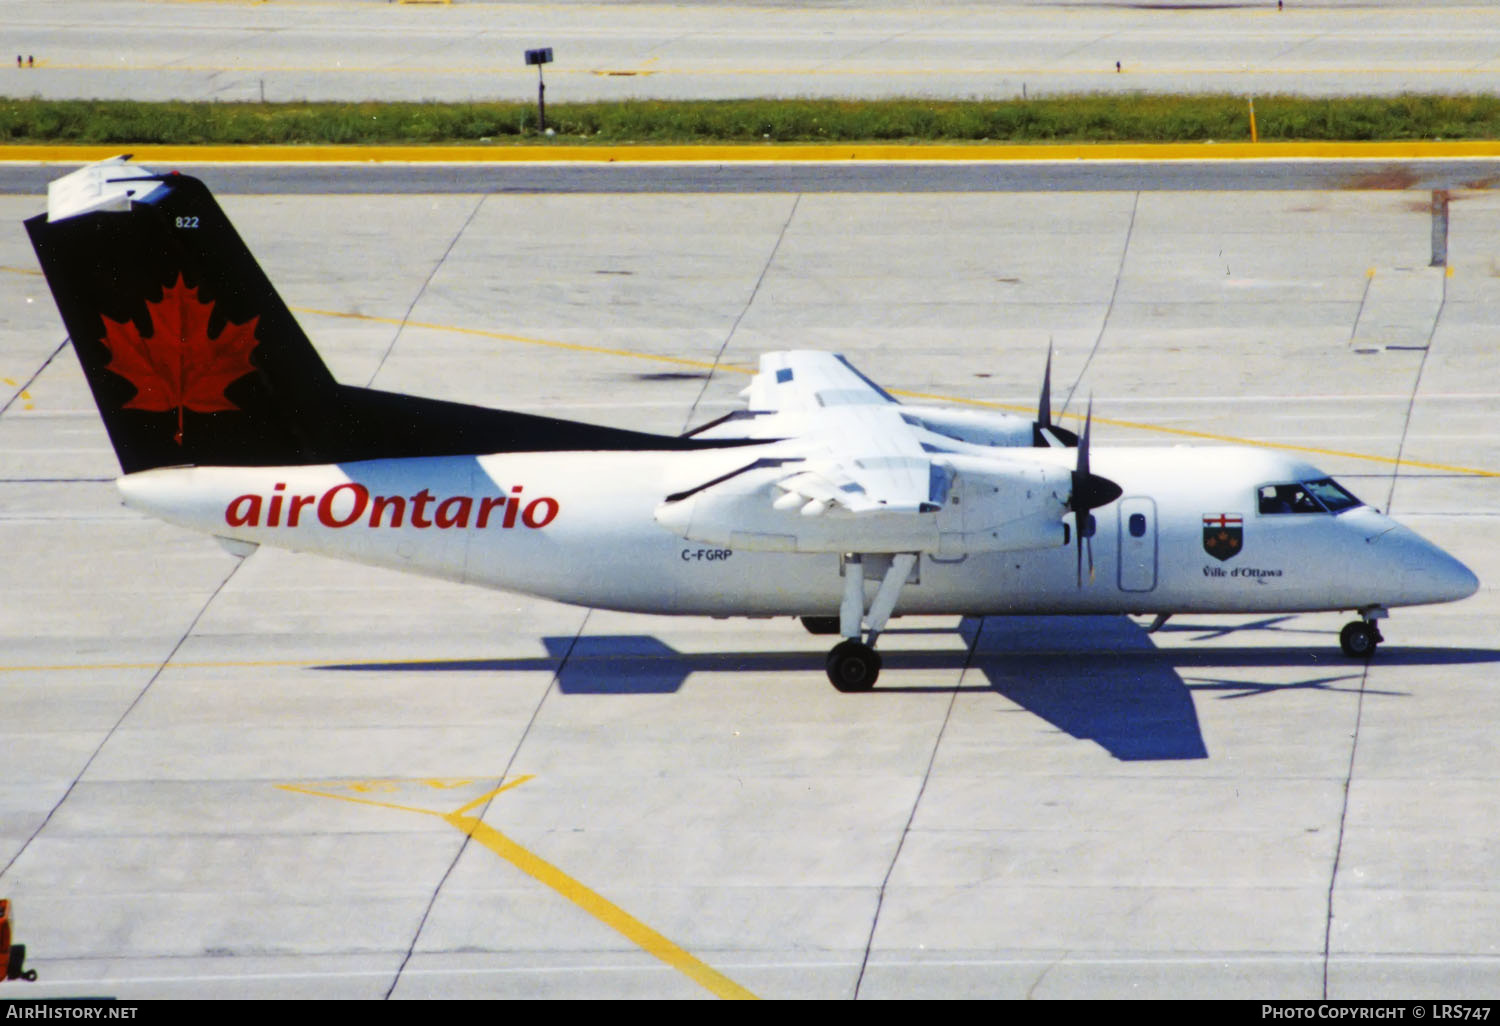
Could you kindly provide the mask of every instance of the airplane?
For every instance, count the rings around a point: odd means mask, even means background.
[[[122,467],[118,487],[126,506],[217,538],[240,556],[266,544],[586,606],[633,612],[724,617],[800,617],[809,632],[841,636],[825,659],[829,681],[841,691],[869,691],[882,669],[876,642],[894,615],[1154,614],[1153,631],[1173,615],[1354,610],[1339,640],[1348,657],[1370,659],[1383,638],[1377,624],[1395,606],[1456,601],[1477,591],[1477,577],[1457,559],[1368,505],[1311,463],[1258,447],[1091,447],[1091,405],[1079,436],[1052,422],[1049,355],[1037,417],[902,403],[835,354],[813,351],[766,352],[745,394],[747,407],[675,437],[338,384],[202,181],[176,172],[159,174],[117,158],[79,169],[49,184],[47,210],[24,222]]]

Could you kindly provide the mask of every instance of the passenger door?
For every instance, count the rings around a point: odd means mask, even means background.
[[[1154,500],[1148,497],[1130,497],[1121,499],[1118,505],[1118,541],[1119,563],[1118,576],[1120,590],[1128,592],[1147,592],[1155,589],[1157,573],[1157,539],[1156,510]]]

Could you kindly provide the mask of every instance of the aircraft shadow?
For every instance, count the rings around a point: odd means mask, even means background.
[[[1364,664],[1344,658],[1325,638],[1319,648],[1245,646],[1160,649],[1142,627],[1126,616],[1013,616],[963,619],[957,628],[969,648],[951,651],[902,651],[899,635],[935,633],[931,628],[889,630],[882,656],[888,671],[941,671],[950,676],[964,670],[962,692],[994,691],[1073,737],[1094,742],[1121,761],[1202,759],[1208,756],[1194,705],[1195,693],[1229,701],[1293,690],[1358,690]],[[751,673],[759,675],[822,670],[821,640],[809,639],[809,651],[682,653],[650,634],[543,638],[546,657],[409,661],[326,665],[320,669],[341,671],[466,672],[542,671],[555,673],[562,694],[589,695],[674,694],[693,673]],[[1376,657],[1377,664],[1407,666],[1500,662],[1500,650],[1385,646]],[[1274,682],[1262,680],[1178,673],[1208,667],[1218,670],[1288,668],[1312,673],[1304,679]],[[950,693],[956,688],[935,683],[882,686],[850,700],[877,699],[884,693]],[[1178,626],[1179,631],[1201,631],[1215,638],[1234,630],[1274,630],[1273,620],[1235,628]]]
[[[958,629],[971,648],[970,668],[983,674],[993,690],[1073,737],[1093,741],[1121,761],[1198,759],[1208,757],[1191,693],[1168,659],[1164,659],[1144,630],[1125,616],[1058,616],[965,618]]]

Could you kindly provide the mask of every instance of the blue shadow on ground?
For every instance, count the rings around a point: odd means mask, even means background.
[[[971,647],[970,668],[983,674],[992,689],[1076,739],[1093,741],[1121,761],[1198,759],[1208,757],[1190,690],[1165,655],[1157,650],[1146,631],[1125,616],[1060,616],[1052,617],[991,617],[962,620],[959,630]]]
[[[563,694],[660,694],[677,692],[694,669],[696,660],[679,652],[653,636],[639,635],[606,635],[602,636],[548,637],[542,640],[550,655],[559,662],[558,687]]]
[[[1239,646],[1159,649],[1141,626],[1126,616],[1018,616],[963,619],[957,629],[969,646],[961,651],[902,651],[901,634],[932,633],[931,629],[890,630],[881,645],[885,667],[907,671],[941,671],[950,679],[965,670],[960,692],[996,692],[1071,736],[1096,743],[1121,761],[1202,759],[1208,755],[1194,707],[1195,692],[1223,699],[1243,699],[1292,689],[1338,691],[1359,689],[1364,664],[1341,657],[1334,643],[1280,647]],[[825,639],[809,639],[809,651],[681,653],[650,634],[542,638],[548,655],[530,658],[430,660],[328,665],[320,669],[342,671],[465,672],[548,671],[556,674],[562,694],[589,695],[671,694],[695,672],[769,674],[822,670]],[[1376,657],[1377,665],[1407,666],[1500,663],[1500,650],[1385,646]],[[878,700],[882,693],[952,693],[954,686],[935,683],[880,687],[850,700]],[[1277,630],[1277,620],[1238,627],[1175,625],[1176,632],[1200,631],[1214,638],[1239,630]],[[1308,678],[1287,682],[1257,680],[1256,670],[1272,668],[1308,670]],[[1180,669],[1249,670],[1248,680],[1219,676],[1181,676]]]

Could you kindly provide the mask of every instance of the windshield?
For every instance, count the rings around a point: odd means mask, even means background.
[[[1357,498],[1331,478],[1325,478],[1320,480],[1304,482],[1304,487],[1327,509],[1334,514],[1363,504]]]
[[[1309,481],[1261,486],[1258,506],[1260,514],[1299,514],[1338,513],[1363,504],[1357,498],[1330,478]]]

